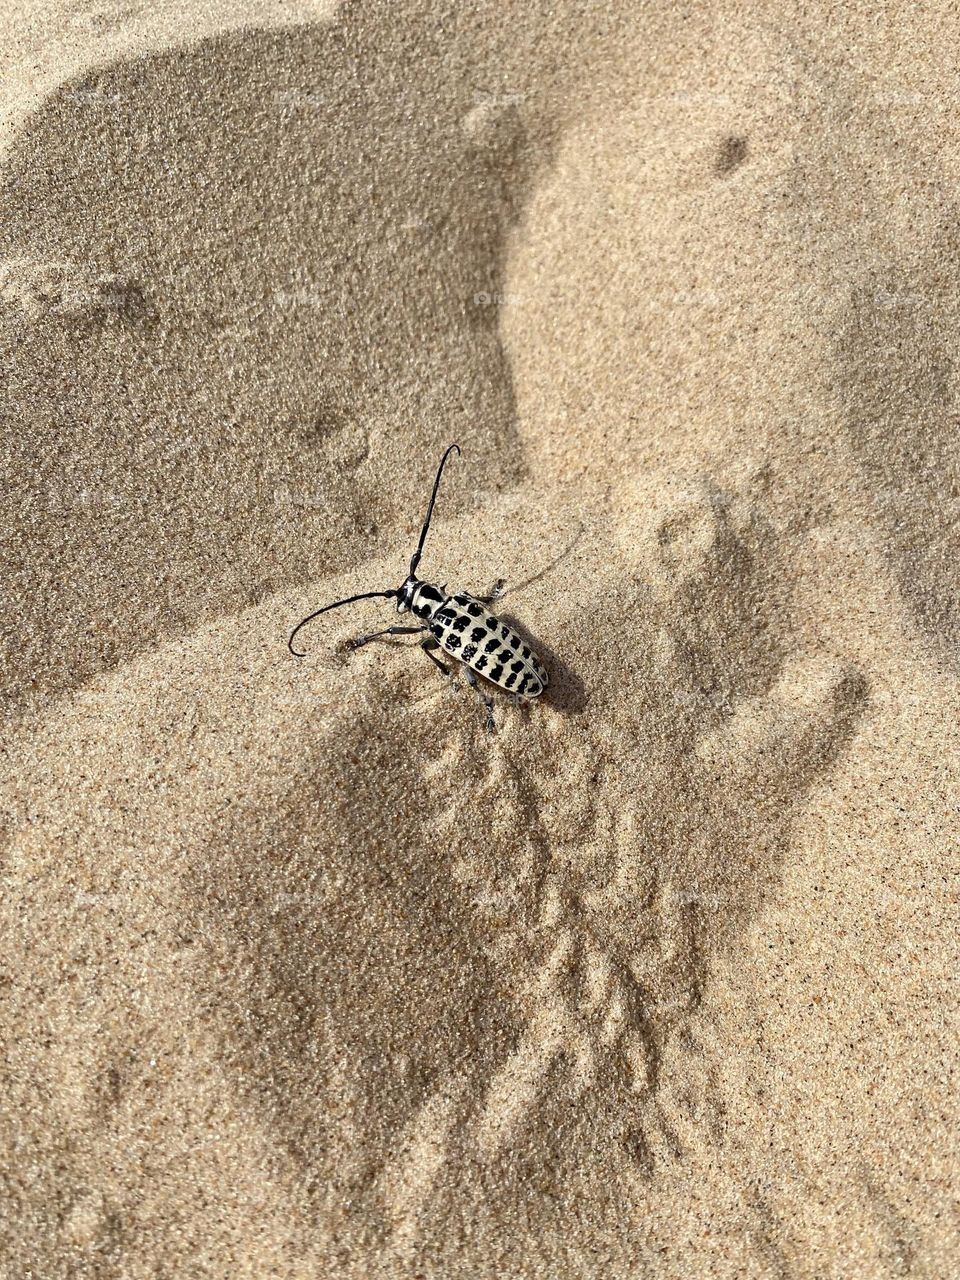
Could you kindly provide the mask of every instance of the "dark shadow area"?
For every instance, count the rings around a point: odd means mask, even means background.
[[[454,437],[472,450],[471,475],[450,476],[449,508],[466,507],[474,489],[513,483],[522,472],[510,373],[497,332],[506,238],[550,152],[560,121],[549,92],[528,84],[530,64],[553,76],[564,23],[551,25],[532,53],[529,33],[513,44],[501,13],[483,6],[467,21],[458,6],[372,4],[346,10],[334,25],[238,32],[175,51],[131,59],[62,87],[26,125],[5,166],[0,194],[0,259],[14,282],[0,309],[0,435],[12,478],[31,477],[7,505],[2,530],[8,588],[27,603],[11,623],[2,689],[9,705],[77,684],[159,639],[180,633],[221,611],[235,611],[291,582],[342,568],[377,550],[373,542],[409,535],[410,492],[421,492],[424,464]],[[487,62],[477,60],[477,23],[485,33]]]
[[[539,656],[548,673],[549,683],[546,690],[537,701],[547,702],[564,712],[576,713],[585,709],[589,701],[585,686],[580,678],[542,637],[533,633],[527,625],[512,613],[498,608],[497,615],[520,636],[523,641]]]
[[[945,229],[923,262],[897,265],[861,285],[846,308],[836,347],[840,391],[848,440],[864,475],[872,504],[882,526],[901,591],[928,636],[956,667],[960,652],[960,460],[953,362],[946,335],[955,333],[960,320],[958,282],[952,269],[960,251],[960,237],[955,223]]]
[[[577,546],[584,532],[584,528],[581,524],[574,536],[559,554],[545,566],[533,575],[515,584],[507,584],[498,596],[498,600],[504,600],[512,594],[523,592],[523,590],[539,581],[561,563]]]
[[[208,1016],[217,1030],[221,1063],[303,1175],[302,1190],[337,1258],[349,1248],[376,1254],[389,1236],[390,1221],[382,1209],[381,1175],[402,1158],[404,1129],[420,1108],[456,1079],[486,1078],[516,1034],[497,992],[497,978],[463,894],[451,889],[448,864],[424,835],[441,824],[448,799],[423,786],[420,758],[429,748],[430,720],[411,721],[403,704],[377,703],[362,711],[357,706],[319,731],[313,755],[291,771],[289,788],[268,811],[243,797],[224,815],[220,829],[182,889],[183,927],[204,938],[201,991],[213,983],[222,994]],[[397,831],[386,841],[373,827],[359,841],[354,814],[379,809],[397,813]],[[422,738],[416,750],[398,754],[393,747],[401,720],[407,733]],[[369,1236],[370,1206],[379,1206],[383,1238]],[[438,1144],[458,1141],[437,1126]]]

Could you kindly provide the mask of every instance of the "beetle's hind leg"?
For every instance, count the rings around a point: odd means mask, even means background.
[[[427,629],[423,626],[393,626],[382,631],[362,635],[347,642],[347,647],[354,649],[359,648],[377,638],[388,635],[414,634]]]
[[[450,678],[452,674],[449,668],[440,661],[432,651],[440,646],[434,635],[430,635],[421,642],[421,647],[428,657],[436,666],[444,676]]]
[[[495,732],[495,727],[493,712],[493,701],[491,696],[480,688],[474,671],[464,664],[464,674],[469,685],[476,690],[486,709],[486,727],[488,732]]]

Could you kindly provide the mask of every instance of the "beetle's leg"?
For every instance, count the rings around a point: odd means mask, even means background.
[[[488,732],[494,732],[495,728],[493,713],[493,702],[491,697],[479,687],[475,673],[471,668],[465,665],[464,670],[465,677],[469,685],[476,690],[486,709],[486,727]]]
[[[379,637],[387,635],[412,634],[420,632],[426,629],[423,625],[418,626],[394,626],[378,632],[362,635],[348,642],[348,648],[358,648]]]
[[[475,597],[480,603],[489,604],[495,603],[503,593],[505,585],[504,579],[498,578],[493,584],[486,595],[479,596]]]
[[[430,635],[421,642],[421,647],[434,664],[438,667],[442,674],[447,677],[451,677],[451,672],[435,655],[432,650],[439,647],[438,642],[434,636]]]

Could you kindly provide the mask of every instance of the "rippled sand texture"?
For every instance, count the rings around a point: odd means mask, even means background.
[[[39,10],[26,32],[8,10],[0,251],[6,618],[4,660],[0,1269],[12,1277],[797,1277],[947,1277],[960,1271],[957,1204],[958,454],[957,20],[842,6],[721,8],[370,4],[353,7]],[[548,696],[525,710],[498,699],[494,736],[464,682],[445,682],[408,640],[348,651],[343,642],[396,616],[373,600],[317,621],[299,663],[284,644],[292,624],[322,602],[402,580],[441,448],[456,438],[464,455],[452,461],[421,570],[468,591],[507,579],[500,612],[533,642],[552,672]]]

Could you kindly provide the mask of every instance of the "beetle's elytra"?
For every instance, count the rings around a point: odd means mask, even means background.
[[[429,632],[420,645],[446,677],[452,673],[433,653],[438,648],[462,664],[468,682],[477,689],[486,707],[488,730],[493,728],[492,701],[477,683],[476,674],[519,699],[539,697],[549,681],[542,663],[522,637],[485,607],[497,597],[496,587],[488,597],[473,597],[461,592],[450,594],[444,587],[418,579],[416,573],[430,524],[445,464],[452,452],[461,453],[457,444],[449,446],[441,459],[418,543],[405,582],[396,589],[364,593],[328,604],[304,618],[294,629],[288,641],[289,651],[299,658],[305,655],[292,646],[298,631],[322,613],[366,598],[396,598],[398,612],[410,611],[420,622],[415,626],[395,626],[356,638],[350,645],[357,648],[381,636]]]

